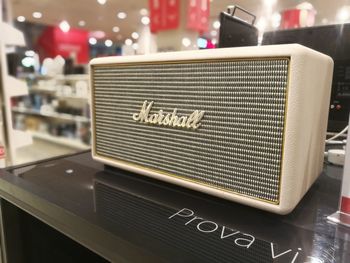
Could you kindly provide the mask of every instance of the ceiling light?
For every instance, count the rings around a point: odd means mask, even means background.
[[[278,28],[280,25],[281,21],[281,17],[280,13],[277,12],[273,14],[271,18],[272,18],[272,27],[274,28]]]
[[[142,8],[140,11],[140,15],[143,16],[147,16],[148,14],[148,10],[146,8]]]
[[[131,35],[132,38],[134,39],[138,39],[139,38],[139,34],[137,32],[133,32]]]
[[[117,15],[118,18],[121,19],[125,19],[127,16],[128,15],[124,12],[119,12]]]
[[[133,44],[132,40],[128,38],[128,39],[125,40],[125,44],[129,46]]]
[[[276,4],[277,2],[277,0],[265,0],[263,1],[266,6],[272,6]]]
[[[97,0],[97,1],[100,5],[104,5],[105,4],[107,0]]]
[[[215,37],[216,35],[217,37],[217,31],[216,30],[212,30],[211,33],[211,35]]]
[[[220,27],[220,22],[217,20],[213,22],[213,28],[215,29],[219,29]]]
[[[93,37],[90,37],[89,40],[89,44],[94,45],[97,43],[97,39]]]
[[[216,45],[217,44],[217,40],[216,39],[212,39],[211,41],[213,45]]]
[[[114,26],[112,29],[114,33],[115,32],[116,33],[120,31],[120,28],[118,26]]]
[[[139,46],[137,45],[139,44],[136,43],[132,44],[132,48],[136,50],[137,50]]]
[[[26,20],[24,16],[18,16],[17,19],[18,22],[24,22]]]
[[[64,20],[65,21],[63,21],[59,24],[59,28],[64,32],[66,33],[70,30],[70,26],[68,22]]]
[[[188,38],[186,37],[182,39],[182,43],[185,47],[189,47],[191,44],[191,40]]]
[[[339,9],[336,15],[337,20],[341,22],[344,22],[350,19],[350,6],[344,6],[340,9]]]
[[[86,22],[84,20],[80,20],[78,23],[78,25],[82,27],[86,25]]]
[[[148,25],[150,22],[150,18],[147,16],[145,16],[141,18],[141,23],[144,25]]]
[[[38,12],[33,12],[32,15],[34,18],[40,19],[42,17],[42,13]]]
[[[112,40],[108,39],[106,40],[105,41],[105,46],[110,47],[113,45],[113,44]]]
[[[29,50],[25,51],[25,56],[29,57],[33,57],[35,54],[36,53],[32,50]]]

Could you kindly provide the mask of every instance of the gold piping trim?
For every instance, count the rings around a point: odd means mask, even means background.
[[[127,65],[131,66],[131,65],[160,64],[160,63],[165,64],[180,64],[186,62],[193,63],[197,63],[218,62],[231,62],[244,61],[265,60],[290,60],[290,57],[286,56],[281,56],[279,57],[265,57],[243,58],[238,58],[226,59],[224,58],[220,59],[220,58],[207,59],[179,60],[171,60],[167,61],[157,60],[153,61],[133,62],[120,62],[101,64],[94,64],[90,65],[91,68],[98,67],[110,67],[118,65],[124,66]]]
[[[208,188],[212,188],[232,194],[267,203],[277,205],[280,203],[281,191],[281,184],[282,180],[281,176],[283,168],[283,163],[285,140],[286,121],[287,113],[288,98],[290,79],[290,62],[291,58],[287,56],[276,57],[265,57],[243,58],[221,59],[210,59],[188,60],[155,61],[134,62],[99,64],[90,65],[90,76],[91,98],[91,117],[92,115],[91,125],[93,137],[92,150],[93,155],[99,158],[107,160],[110,162],[123,164],[128,166],[146,170],[155,173],[159,175],[163,175],[201,185]],[[119,160],[98,154],[96,150],[96,146],[94,142],[96,137],[95,122],[96,117],[95,112],[95,102],[94,81],[92,71],[94,67],[110,67],[118,65],[122,66],[127,65],[131,65],[160,64],[158,63],[167,64],[180,64],[185,62],[192,63],[222,62],[240,61],[247,61],[258,60],[287,60],[288,62],[287,66],[288,68],[285,98],[284,124],[283,127],[282,150],[278,191],[278,201],[272,201],[265,199],[243,194],[235,191],[228,190],[224,188],[199,181],[183,177],[157,169],[151,168],[126,161]]]

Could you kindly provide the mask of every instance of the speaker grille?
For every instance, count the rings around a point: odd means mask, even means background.
[[[166,63],[96,65],[92,67],[93,103],[93,116],[95,123],[95,152],[98,156],[110,158],[161,172],[166,176],[175,176],[183,179],[273,203],[278,203],[281,167],[282,163],[282,151],[289,58],[272,58],[257,60],[208,61],[186,61]],[[153,125],[137,122],[131,117],[135,113],[139,113],[142,105],[145,100],[154,102],[150,114],[163,110],[167,114],[178,108],[178,115],[188,115],[197,110],[206,112],[197,130]]]

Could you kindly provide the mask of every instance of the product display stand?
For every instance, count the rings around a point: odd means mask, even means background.
[[[349,227],[350,227],[350,134],[348,131],[347,138],[346,155],[345,160],[343,177],[341,195],[339,205],[339,211],[338,211],[331,215],[327,217],[329,221],[339,224]],[[349,125],[350,123],[350,117],[349,119]]]
[[[321,263],[350,262],[349,242],[350,229],[329,223],[326,218],[330,211],[336,211],[341,181],[342,167],[326,165],[322,174],[295,209],[290,214],[282,216],[266,212],[156,180],[151,178],[107,166],[91,159],[91,151],[77,154],[19,166],[0,171],[0,225],[3,231],[2,246],[7,262],[48,262],[52,263],[71,262],[98,263],[103,262],[174,262],[228,263],[235,262],[253,263],[260,262],[291,263],[314,262]],[[16,260],[19,256],[24,260]]]
[[[25,82],[8,75],[6,51],[9,47],[20,46],[25,46],[24,34],[7,23],[1,22],[0,27],[1,36],[0,41],[0,54],[1,76],[1,102],[3,111],[1,115],[1,132],[0,136],[1,144],[5,145],[6,157],[6,163],[9,165],[13,164],[17,148],[33,143],[31,135],[25,132],[13,129],[12,121],[11,102],[12,97],[28,95],[28,88]]]

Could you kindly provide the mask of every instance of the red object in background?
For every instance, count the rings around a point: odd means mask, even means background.
[[[350,214],[350,198],[343,196],[341,198],[340,211],[343,213]]]
[[[0,146],[0,159],[4,158],[5,156],[5,147],[1,145]]]
[[[150,18],[150,29],[152,33],[154,33],[163,30],[176,29],[179,25],[179,0],[149,0]]]
[[[37,51],[38,49],[40,59],[42,60],[47,57],[55,58],[58,54],[65,58],[69,58],[74,53],[78,64],[84,64],[88,63],[89,59],[88,32],[84,30],[75,29],[71,29],[66,33],[62,31],[59,27],[48,26],[42,33],[38,39],[37,44]]]
[[[209,7],[210,5],[209,0],[188,0],[187,19],[187,28],[193,30],[200,32],[204,32],[208,31],[209,23]]]
[[[207,42],[206,49],[211,49],[216,48],[216,45],[212,43],[212,41],[208,39]]]
[[[300,18],[301,10],[299,9],[292,9],[290,10],[286,10],[282,12],[281,19],[281,23],[280,28],[283,29],[288,29],[299,28],[300,26]]]

